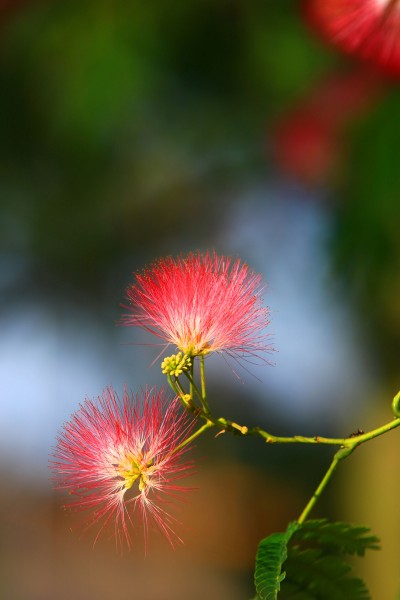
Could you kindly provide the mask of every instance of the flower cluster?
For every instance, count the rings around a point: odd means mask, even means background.
[[[175,518],[162,507],[167,497],[188,489],[175,485],[176,480],[188,474],[192,468],[191,462],[179,462],[188,447],[180,446],[190,432],[193,421],[181,409],[178,399],[167,402],[164,392],[147,389],[135,397],[124,391],[122,401],[110,387],[95,401],[87,400],[64,427],[59,437],[52,463],[57,487],[69,491],[73,499],[67,506],[82,509],[92,509],[88,526],[97,523],[101,524],[100,532],[109,522],[113,521],[117,543],[121,548],[124,544],[131,545],[130,526],[134,524],[135,513],[139,513],[146,537],[149,522],[157,526],[172,544],[179,540],[172,527]]]
[[[162,361],[162,371],[181,398],[168,401],[163,391],[147,389],[134,397],[125,390],[121,401],[111,387],[95,400],[86,400],[64,426],[53,455],[52,466],[57,487],[70,493],[72,500],[66,506],[80,510],[91,509],[87,527],[98,524],[100,529],[96,539],[108,524],[112,524],[118,546],[131,545],[131,529],[141,522],[146,536],[149,525],[155,525],[172,544],[181,540],[174,532],[175,519],[165,507],[168,500],[186,490],[176,484],[176,480],[190,473],[193,464],[181,460],[192,440],[210,425],[209,421],[192,434],[193,416],[195,404],[178,381],[180,374],[192,372],[194,359],[213,351],[239,356],[256,354],[268,348],[264,329],[268,323],[268,311],[261,303],[261,278],[240,261],[208,254],[196,253],[176,260],[169,258],[152,265],[145,273],[136,276],[136,284],[128,289],[131,312],[125,323],[144,327],[177,346],[180,351]],[[205,397],[200,397],[201,405],[207,407]],[[199,392],[191,379],[191,390]],[[189,410],[182,412],[181,403]]]
[[[248,266],[240,261],[210,253],[203,254],[193,253],[185,257],[167,258],[158,261],[142,273],[136,274],[134,284],[128,287],[127,292],[130,314],[125,315],[124,324],[140,326],[175,346],[184,354],[190,356],[206,355],[211,352],[224,352],[237,357],[248,355],[257,356],[262,352],[270,350],[264,330],[268,323],[269,310],[262,306],[261,291],[261,276],[250,270]]]
[[[183,355],[181,351],[175,355],[170,356],[165,358],[161,364],[162,373],[168,375],[172,375],[177,377],[192,366],[192,361],[188,355]]]

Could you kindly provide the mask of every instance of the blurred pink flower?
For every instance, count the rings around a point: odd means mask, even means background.
[[[175,259],[170,257],[162,259],[149,266],[143,273],[137,274],[135,283],[127,288],[127,294],[131,314],[125,315],[123,322],[127,325],[140,326],[179,348],[183,353],[193,356],[207,354],[211,352],[225,352],[237,358],[251,355],[258,356],[260,352],[271,350],[264,330],[269,323],[268,317],[269,313],[268,308],[262,306],[262,294],[261,275],[254,273],[245,263],[212,253],[192,253],[187,256],[181,256]]]
[[[163,390],[146,389],[135,397],[125,390],[121,401],[112,388],[108,388],[96,401],[86,400],[63,427],[51,462],[57,488],[67,490],[75,499],[65,507],[93,510],[86,528],[98,523],[100,527],[96,540],[107,524],[112,523],[118,547],[131,546],[130,530],[135,516],[142,525],[146,544],[149,524],[155,525],[166,537],[172,545],[181,539],[173,532],[174,517],[164,508],[166,501],[189,489],[175,485],[175,481],[191,472],[193,464],[179,462],[187,447],[178,450],[179,445],[188,437],[194,420],[181,410],[178,398],[167,403]]]
[[[328,179],[336,166],[338,152],[336,132],[329,124],[319,117],[318,113],[302,106],[283,116],[275,125],[272,135],[272,143],[274,158],[280,168],[287,174],[304,183],[313,185],[318,184]]]
[[[304,183],[314,185],[329,180],[340,171],[341,163],[345,156],[346,146],[343,142],[346,128],[353,120],[361,117],[373,106],[382,90],[382,81],[371,69],[362,67],[350,72],[341,72],[333,73],[316,82],[307,92],[306,96],[299,100],[293,108],[282,115],[275,123],[271,133],[271,144],[274,157],[279,167],[287,174]]]
[[[324,37],[347,53],[357,56],[370,62],[390,76],[400,77],[400,0],[305,0],[305,7],[306,16],[311,23]]]

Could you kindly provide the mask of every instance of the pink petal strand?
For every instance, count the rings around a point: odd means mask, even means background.
[[[153,263],[144,272],[135,274],[135,282],[127,288],[127,293],[129,314],[123,316],[123,324],[139,326],[165,340],[166,345],[172,344],[185,353],[193,356],[215,352],[225,352],[236,357],[242,357],[248,355],[257,356],[263,352],[271,350],[264,330],[269,323],[269,310],[262,305],[261,293],[263,289],[261,277],[240,261],[212,253],[193,253],[175,258],[168,257]]]

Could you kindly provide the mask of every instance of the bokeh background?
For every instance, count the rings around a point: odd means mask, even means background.
[[[298,516],[329,463],[331,449],[266,446],[258,440],[208,435],[197,442],[198,472],[188,483],[197,489],[179,509],[184,547],[173,550],[155,534],[145,558],[140,532],[131,553],[118,557],[113,540],[104,536],[94,548],[91,535],[81,536],[77,520],[62,511],[63,497],[52,491],[47,459],[61,425],[85,397],[96,397],[107,384],[119,389],[163,383],[151,338],[140,331],[116,326],[132,272],[161,255],[209,249],[244,259],[267,280],[266,303],[271,307],[272,366],[252,367],[236,376],[223,360],[212,356],[207,362],[214,413],[251,425],[257,423],[273,433],[345,436],[360,427],[367,430],[391,419],[390,400],[400,387],[400,232],[400,97],[398,84],[322,42],[309,25],[299,2],[226,0],[79,1],[1,0],[0,5],[0,290],[0,364],[1,380],[0,597],[9,600],[241,599],[253,597],[252,573],[257,541]],[[383,549],[356,565],[377,600],[391,600],[400,591],[398,484],[399,436],[395,431],[362,447],[341,467],[313,515],[369,524],[382,540]]]

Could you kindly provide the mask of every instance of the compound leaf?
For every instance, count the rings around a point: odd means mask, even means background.
[[[282,533],[275,533],[262,540],[259,545],[256,558],[255,581],[256,590],[260,600],[276,600],[280,585],[285,577],[285,573],[281,568],[287,557],[287,546],[289,541],[297,527],[297,523],[290,523],[286,531]]]
[[[366,549],[379,549],[379,539],[371,534],[369,528],[340,522],[332,523],[325,519],[307,521],[301,524],[291,522],[285,532],[272,534],[260,542],[256,559],[255,582],[258,600],[277,600],[279,593],[279,600],[370,600],[368,589],[362,580],[351,575],[352,567],[346,561],[346,555],[364,556]]]

